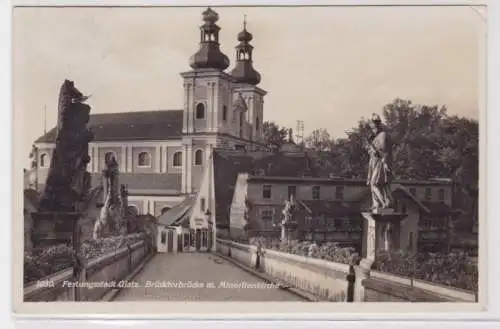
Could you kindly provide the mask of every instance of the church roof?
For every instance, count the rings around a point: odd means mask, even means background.
[[[298,203],[306,209],[306,210],[311,216],[316,217],[323,215],[351,215],[355,214],[356,215],[360,214],[359,210],[360,209],[351,205],[341,201],[327,200],[297,200]]]
[[[161,194],[179,194],[181,190],[181,180],[182,178],[180,173],[119,173],[119,180],[120,184],[125,184],[128,188],[129,194],[133,194],[137,193],[142,194],[159,194],[151,192],[161,192]],[[94,187],[100,185],[101,173],[92,173],[92,186]]]
[[[157,111],[147,111],[99,114],[91,114],[88,126],[94,134],[94,141],[122,141],[145,140],[156,140],[181,139],[182,130],[183,110],[159,110]],[[57,129],[54,127],[44,135],[37,139],[34,143],[54,143],[56,139]]]

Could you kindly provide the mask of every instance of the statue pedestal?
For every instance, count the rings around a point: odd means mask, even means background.
[[[366,294],[362,283],[364,279],[369,278],[372,267],[378,255],[382,252],[387,252],[394,251],[399,249],[401,221],[406,217],[406,214],[393,212],[395,211],[391,209],[387,209],[377,212],[363,212],[362,215],[365,220],[364,230],[363,234],[362,253],[363,258],[360,263],[359,266],[355,267],[356,276],[354,288],[354,301],[365,301]]]
[[[298,224],[296,223],[284,222],[286,223],[282,223],[281,232],[281,242],[283,243],[287,243],[295,239],[295,233],[298,226]]]
[[[72,245],[76,251],[80,243],[80,238],[78,222],[80,218],[81,214],[77,212],[32,212],[33,223],[32,240],[34,247],[40,247],[49,246],[57,244],[65,244]]]
[[[377,255],[381,252],[389,252],[398,250],[400,243],[400,232],[401,222],[407,215],[403,213],[398,213],[391,209],[385,209],[378,212],[363,212],[362,215],[365,220],[363,239],[363,246],[362,251],[363,258],[360,264],[360,266],[370,269],[376,259]]]

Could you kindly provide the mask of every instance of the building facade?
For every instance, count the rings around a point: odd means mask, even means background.
[[[234,68],[228,72],[230,61],[220,50],[219,35],[221,28],[216,24],[220,16],[213,10],[209,8],[202,13],[203,23],[200,28],[199,50],[188,60],[191,70],[180,73],[184,89],[182,109],[100,114],[91,114],[89,126],[94,134],[94,140],[90,143],[89,152],[92,159],[88,169],[93,175],[93,186],[98,185],[106,154],[113,154],[120,166],[120,183],[128,187],[130,206],[135,207],[138,213],[158,216],[198,191],[207,159],[212,149],[216,147],[257,149],[261,147],[265,91],[257,86],[262,78],[253,67],[253,48],[250,43],[252,36],[246,29],[246,22],[237,39]],[[37,165],[34,169],[38,189],[43,190],[55,144],[57,130],[53,128],[35,141]]]
[[[275,154],[267,152],[251,152],[215,149],[210,159],[191,215],[192,219],[205,217],[207,209],[217,224],[219,234],[233,239],[246,238],[253,235],[262,235],[279,238],[281,231],[281,222],[284,218],[283,211],[285,203],[293,195],[297,206],[296,219],[298,224],[297,235],[300,240],[313,240],[320,243],[329,241],[348,246],[361,247],[364,222],[360,212],[370,209],[371,193],[363,180],[321,177],[321,173],[314,166],[314,156],[296,148],[283,151]],[[420,181],[411,180],[395,181],[392,187],[396,211],[406,213],[406,217],[402,224],[399,244],[400,248],[415,252],[422,250],[433,250],[446,251],[449,247],[451,223],[458,213],[454,210],[452,205],[453,183],[448,180]]]

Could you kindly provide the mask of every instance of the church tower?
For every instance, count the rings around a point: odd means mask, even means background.
[[[260,74],[252,68],[252,52],[253,48],[249,43],[252,39],[252,35],[247,31],[245,21],[243,31],[238,34],[238,39],[240,43],[236,48],[237,55],[235,69],[229,74],[224,71],[230,66],[229,58],[220,50],[219,35],[221,28],[216,24],[220,17],[213,9],[207,8],[202,14],[203,23],[200,27],[200,36],[199,49],[190,59],[189,64],[192,70],[181,73],[184,83],[184,99],[182,133],[183,137],[182,184],[184,193],[190,193],[195,192],[200,184],[204,166],[207,162],[213,148],[217,147],[229,148],[244,147],[248,149],[254,148],[261,139],[261,130],[263,114],[263,96],[267,93],[256,86],[261,80]]]
[[[248,32],[246,26],[246,16],[243,23],[243,29],[237,36],[239,43],[236,47],[236,65],[230,74],[233,78],[234,83],[233,96],[237,103],[239,108],[245,108],[244,112],[239,111],[238,116],[237,134],[242,138],[257,142],[262,141],[262,132],[263,112],[264,96],[268,93],[256,86],[261,82],[261,75],[253,68],[253,51],[254,47],[249,43],[253,38],[252,34]]]

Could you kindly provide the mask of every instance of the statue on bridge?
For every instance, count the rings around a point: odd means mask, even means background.
[[[281,223],[281,242],[286,243],[292,240],[296,234],[295,230],[297,226],[297,224],[294,218],[295,213],[296,209],[296,203],[293,195],[291,195],[289,199],[285,201],[285,206],[282,212],[284,216],[284,218]]]
[[[392,209],[393,205],[393,199],[390,187],[393,178],[392,163],[392,143],[389,134],[383,129],[381,120],[379,116],[374,114],[370,123],[370,127],[373,132],[372,137],[367,141],[365,146],[370,156],[368,168],[367,185],[370,186],[372,197],[372,205],[371,210],[375,213],[382,209]]]
[[[93,232],[93,239],[99,239],[103,234],[104,229],[111,224],[118,226],[120,223],[125,213],[124,209],[124,203],[121,197],[124,195],[123,191],[118,188],[119,167],[115,157],[111,152],[105,155],[105,169],[103,169],[101,178],[102,198],[103,196],[102,207],[99,216],[96,220]]]
[[[90,181],[90,175],[87,171],[87,165],[90,161],[89,152],[89,142],[93,139],[93,135],[87,127],[90,116],[90,106],[83,103],[89,98],[81,93],[74,85],[73,81],[65,80],[60,89],[59,98],[56,144],[52,157],[44,191],[40,203],[40,212],[80,212],[82,206],[87,200],[91,186]]]
[[[284,218],[282,222],[283,225],[288,224],[292,222],[293,220],[293,216],[295,208],[295,202],[294,197],[292,194],[289,199],[285,201],[285,206],[282,212],[284,216]]]

